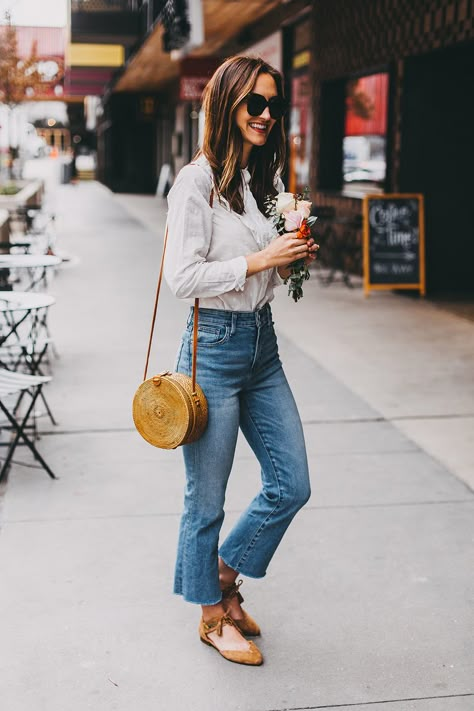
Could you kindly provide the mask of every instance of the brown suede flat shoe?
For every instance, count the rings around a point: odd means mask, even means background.
[[[222,617],[205,621],[201,618],[199,626],[199,633],[201,641],[206,644],[213,647],[227,660],[235,663],[247,665],[258,666],[263,663],[263,658],[259,649],[252,641],[248,641],[249,646],[248,650],[243,651],[237,650],[220,650],[208,636],[210,633],[217,632],[218,636],[222,636],[222,628],[226,625],[236,626],[232,618],[227,615],[223,615]]]
[[[261,633],[260,627],[252,617],[244,610],[242,610],[244,617],[241,619],[232,618],[233,621],[242,633],[247,636],[259,636]],[[228,586],[222,590],[222,601],[225,608],[227,608],[227,602],[233,598],[236,597],[241,605],[244,601],[239,589],[243,582],[241,579],[237,582],[234,582],[232,585]]]

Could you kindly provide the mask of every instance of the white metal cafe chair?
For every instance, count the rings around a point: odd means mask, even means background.
[[[28,421],[33,412],[36,401],[41,394],[43,386],[53,379],[49,376],[40,376],[12,372],[0,367],[0,408],[7,420],[7,426],[1,425],[2,429],[8,430],[11,434],[9,441],[0,443],[7,448],[7,455],[1,464],[0,473],[0,482],[6,474],[10,465],[17,446],[21,440],[30,450],[35,458],[52,479],[57,478],[39,453],[34,442],[25,431],[28,425]],[[18,414],[18,399],[23,398],[25,394],[29,394],[30,400],[22,414]]]
[[[47,322],[47,315],[50,306],[55,303],[55,298],[47,294],[34,292],[0,292],[0,368],[4,368],[9,371],[30,373],[32,375],[44,376],[44,366],[50,363],[48,355],[49,347],[54,345],[50,337]],[[40,398],[53,425],[57,424],[43,392],[41,392]],[[24,393],[20,395],[16,411],[23,398]]]

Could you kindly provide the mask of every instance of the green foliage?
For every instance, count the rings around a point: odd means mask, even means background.
[[[0,186],[0,195],[11,196],[11,195],[15,195],[22,189],[13,183],[9,183],[2,186]]]
[[[298,260],[291,265],[291,275],[284,281],[285,285],[288,285],[288,295],[292,297],[295,302],[296,302],[303,297],[303,283],[311,277],[308,269],[303,260]]]

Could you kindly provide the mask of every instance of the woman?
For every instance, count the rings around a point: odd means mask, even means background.
[[[203,144],[194,161],[181,170],[168,196],[169,245],[164,274],[173,293],[179,298],[200,298],[197,379],[208,400],[209,416],[206,432],[197,442],[183,446],[187,480],[178,547],[174,590],[188,601],[203,606],[199,632],[202,641],[216,648],[226,660],[258,666],[264,660],[256,645],[244,637],[261,634],[257,623],[243,610],[237,575],[263,578],[269,562],[294,515],[308,500],[310,493],[307,461],[301,422],[278,355],[270,307],[274,289],[289,274],[288,265],[299,258],[314,259],[315,243],[297,238],[296,232],[277,236],[270,221],[264,216],[264,199],[284,189],[278,175],[284,165],[285,151],[283,116],[286,107],[280,73],[259,58],[233,57],[219,67],[207,86],[204,99],[205,123]],[[231,470],[239,427],[257,456],[261,467],[262,487],[218,550],[218,538],[223,519],[226,484]],[[192,344],[192,309],[178,355],[177,370],[190,375]]]

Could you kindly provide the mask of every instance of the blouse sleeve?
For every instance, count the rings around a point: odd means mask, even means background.
[[[168,244],[164,270],[165,279],[174,295],[179,298],[196,298],[217,296],[233,290],[243,290],[247,272],[247,262],[244,256],[222,261],[207,261],[212,232],[212,219],[213,211],[209,203],[210,194],[212,185],[210,177],[199,165],[188,165],[181,170],[168,195]]]

